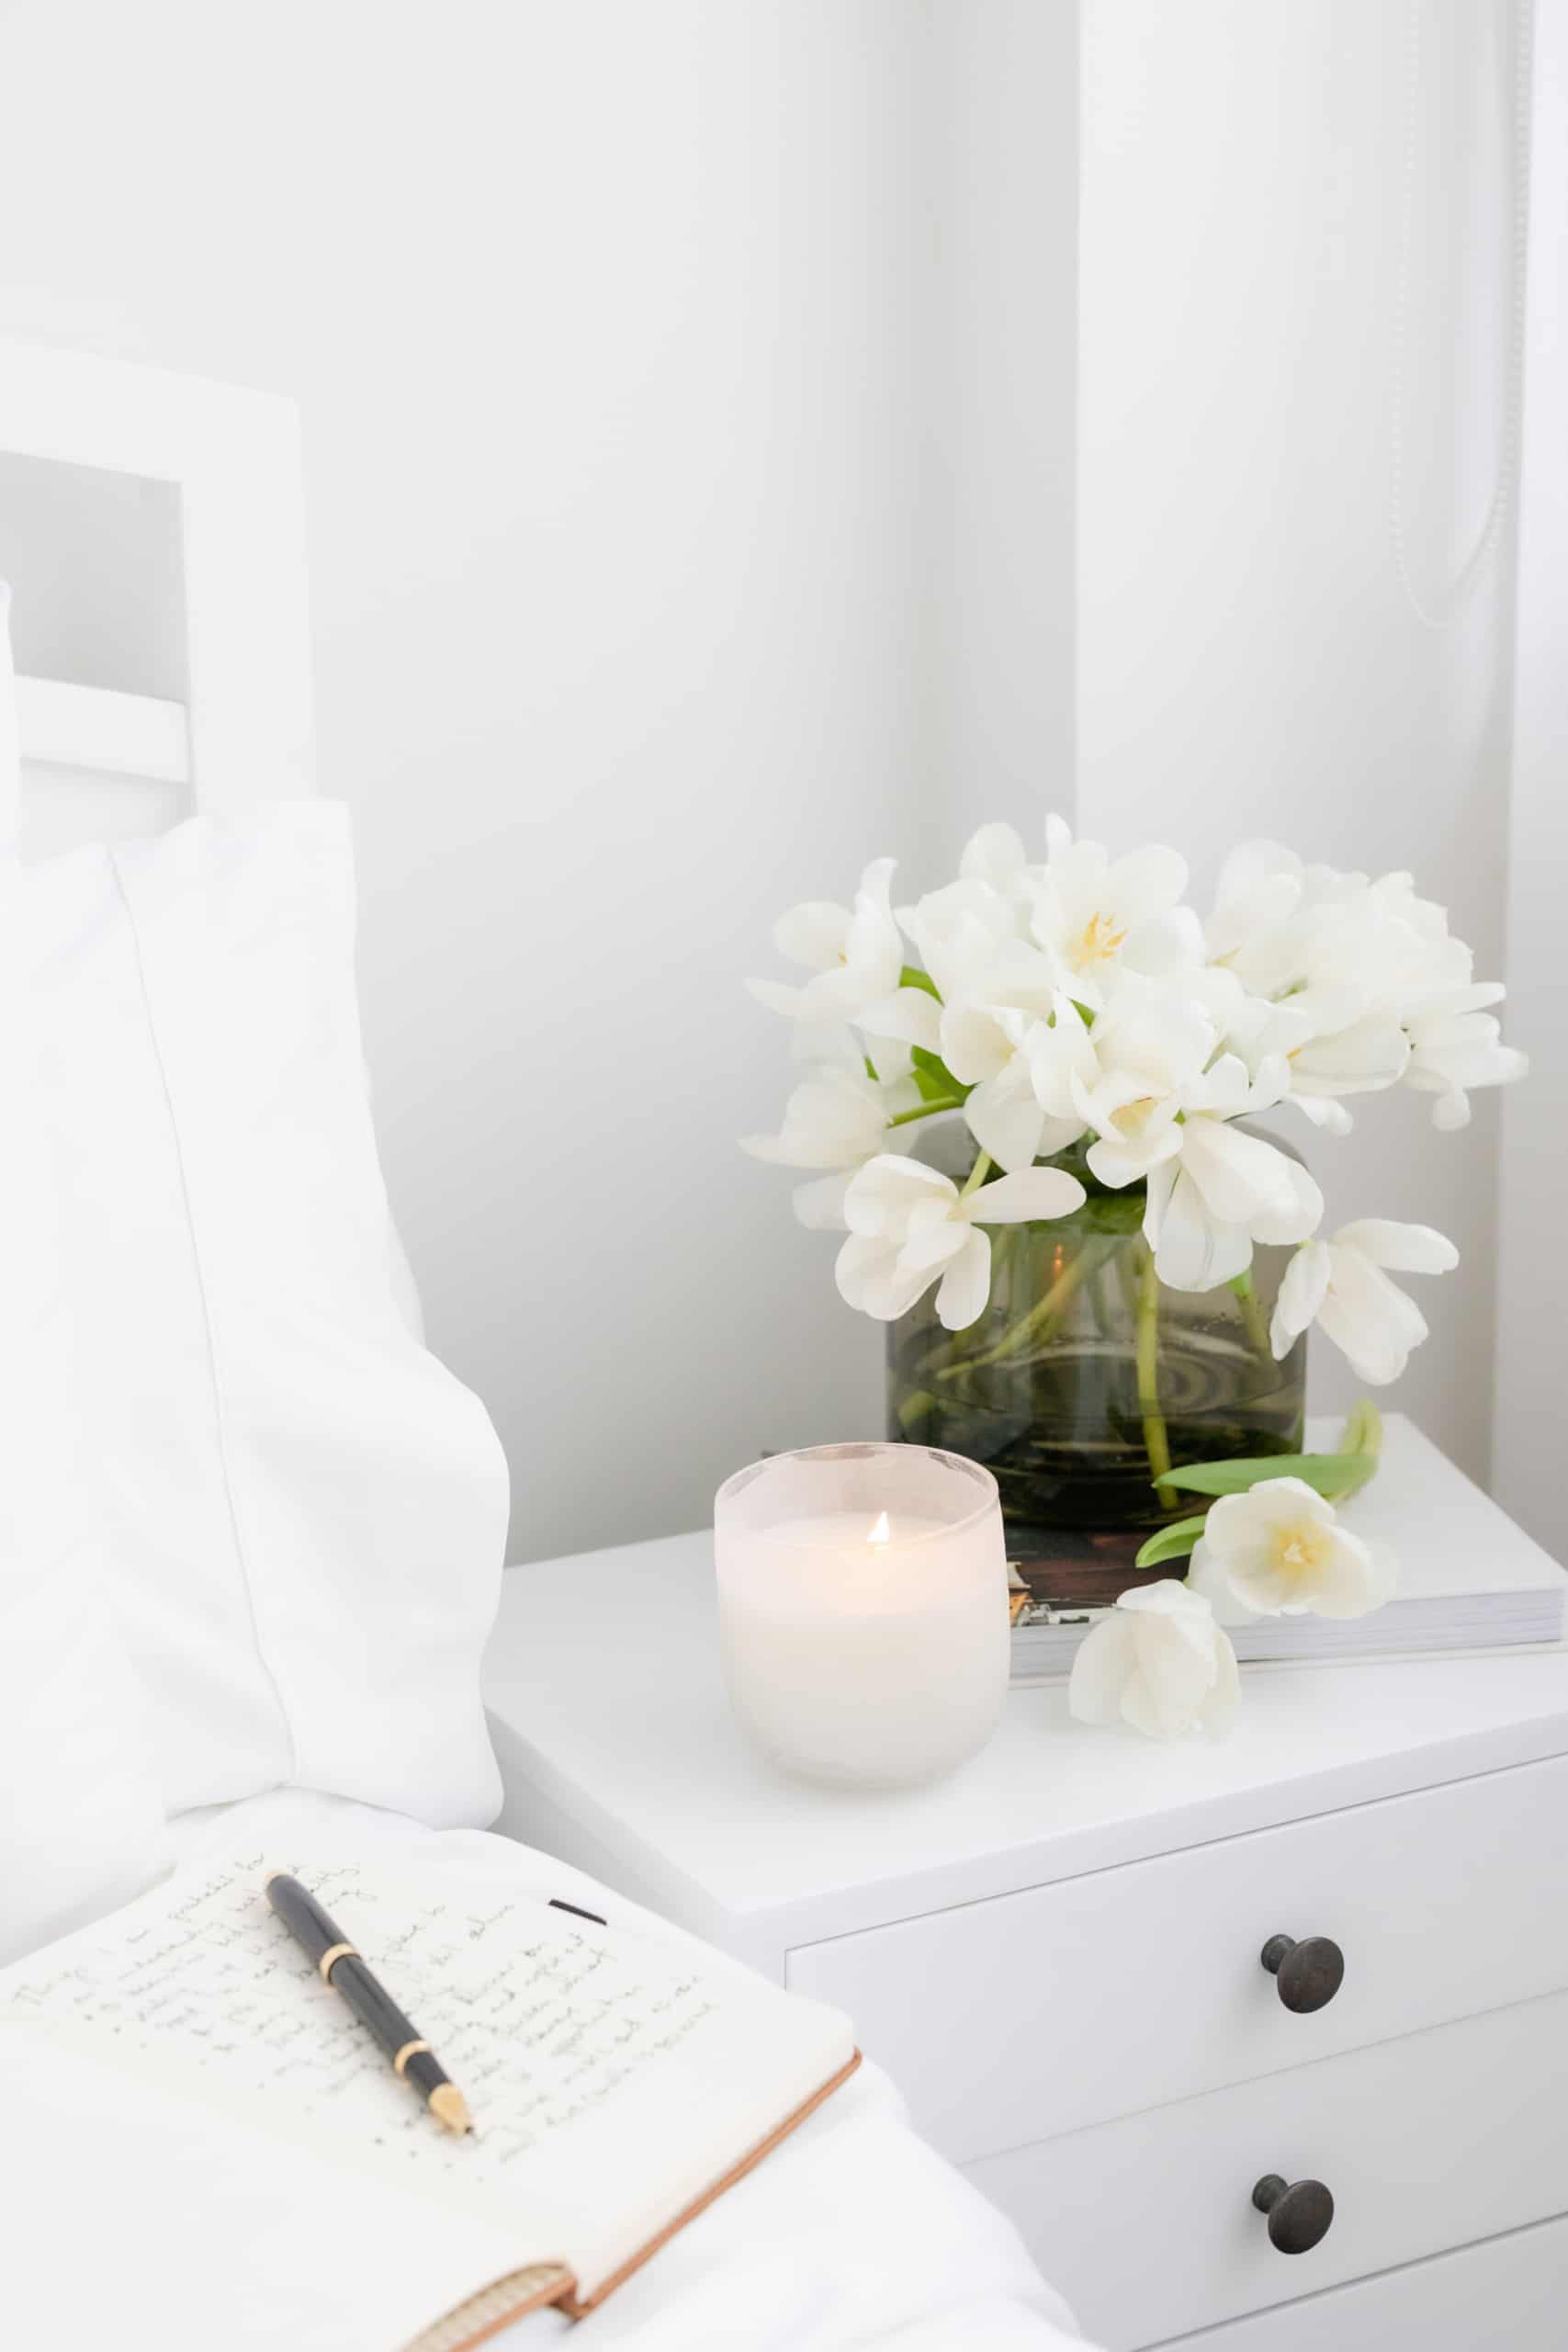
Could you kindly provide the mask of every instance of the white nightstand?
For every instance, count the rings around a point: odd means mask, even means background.
[[[1209,2352],[1562,2351],[1568,2339],[1568,1656],[1561,1650],[1247,1674],[1243,1724],[1227,1744],[1166,1747],[1071,1724],[1061,1683],[1017,1689],[996,1740],[961,1773],[924,1792],[845,1795],[784,1781],[750,1751],[728,1711],[716,1645],[709,1538],[696,1534],[511,1571],[486,1681],[507,1799],[500,1827],[570,1860],[799,1990],[845,2007],[933,2141],[1011,2216],[1091,2335],[1115,2352],[1182,2339]],[[1259,1954],[1273,1936],[1331,1938],[1344,1952],[1343,1984],[1314,2013],[1291,2012]],[[1264,2175],[1325,2182],[1335,2201],[1327,2233],[1298,2257],[1278,2252],[1250,2192]],[[1477,1507],[1473,1488],[1443,1464],[1400,1487],[1392,1468],[1374,1490],[1414,1549],[1424,1515]],[[1490,1545],[1525,1541],[1487,1505]]]

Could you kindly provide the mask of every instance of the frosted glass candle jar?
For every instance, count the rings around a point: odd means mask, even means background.
[[[723,1662],[731,1702],[745,1729],[784,1768],[812,1778],[851,1785],[892,1786],[931,1778],[950,1769],[981,1747],[998,1723],[1008,1686],[1010,1623],[1006,1556],[997,1484],[988,1470],[954,1454],[908,1444],[858,1443],[810,1448],[756,1463],[728,1480],[716,1498],[716,1561]]]

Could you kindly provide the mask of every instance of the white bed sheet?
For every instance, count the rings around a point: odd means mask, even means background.
[[[661,2251],[581,2327],[583,2346],[624,2352],[853,2352],[874,2345],[908,2352],[1052,2352],[1079,2341],[1066,2305],[1041,2279],[1011,2225],[911,2131],[888,2079],[868,2064],[758,2168]],[[484,1831],[429,1830],[402,1817],[325,1796],[280,1792],[183,1816],[173,1826],[182,1860],[214,1838],[229,1838],[238,1819],[285,1843],[290,1826],[354,1817],[357,1831],[432,1866],[448,1860],[491,1870],[510,1886],[559,1897],[701,1951],[708,1966],[735,1964],[547,1855]],[[533,2352],[576,2330],[557,2313],[538,2312],[491,2339],[509,2352]]]

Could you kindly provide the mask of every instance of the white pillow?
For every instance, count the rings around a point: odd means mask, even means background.
[[[8,1114],[0,1159],[0,1418],[6,1442],[0,1469],[0,1965],[111,1909],[159,1879],[172,1860],[160,1790],[153,1774],[136,1690],[116,1635],[112,1600],[98,1571],[75,1469],[82,1434],[72,1423],[69,1325],[59,1212],[37,1127],[20,1114],[30,1094],[38,1039],[17,1012],[25,1002],[18,944],[6,895],[0,893],[0,1097]],[[14,763],[8,724],[3,596],[0,590],[0,792]]]
[[[0,1711],[0,1965],[111,1911],[161,1878],[174,1861],[161,1797],[139,1718],[139,1703],[115,1635],[111,1601],[80,1532],[59,1514],[38,1518],[18,1509],[17,1471],[7,1464],[6,1502],[0,1509],[0,1655],[6,1662],[6,1698]]]
[[[393,1281],[396,1248],[370,1123],[353,978],[354,891],[346,812],[337,805],[306,800],[235,820],[197,819],[151,841],[84,850],[4,876],[23,988],[0,1018],[27,1020],[38,1047],[16,1116],[31,1121],[52,1161],[72,1356],[68,1426],[128,1655],[149,1701],[164,1801],[172,1811],[290,1783],[342,1793],[442,1825],[486,1822],[501,1798],[478,1690],[480,1655],[497,1601],[508,1501],[503,1457],[482,1408],[421,1347]],[[57,1408],[39,1396],[25,1405],[20,1442],[39,1442]],[[28,1335],[7,1328],[0,1340],[25,1378]]]

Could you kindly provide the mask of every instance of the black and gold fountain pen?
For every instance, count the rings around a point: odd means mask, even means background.
[[[355,1947],[306,1888],[287,1872],[275,1872],[265,1882],[267,1901],[308,1955],[324,1982],[338,1992],[390,2059],[397,2075],[414,2086],[442,2124],[457,2134],[471,2131],[471,2120],[463,2094],[450,2080],[433,2051],[367,1967]]]

